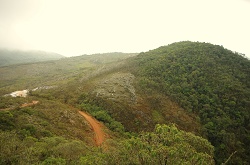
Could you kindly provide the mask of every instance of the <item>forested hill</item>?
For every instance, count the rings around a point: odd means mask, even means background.
[[[250,110],[250,61],[239,54],[226,49],[221,46],[204,43],[184,41],[176,43],[143,53],[139,54],[132,63],[134,67],[133,72],[139,79],[139,86],[149,93],[153,90],[157,90],[162,93],[169,96],[186,110],[195,113],[199,115],[203,128],[203,136],[207,138],[215,147],[215,155],[216,163],[220,164],[226,160],[233,153],[230,163],[235,164],[250,164]]]
[[[65,56],[59,55],[61,54],[47,52],[41,51],[28,51],[14,50],[0,49],[0,67],[2,66],[6,66],[15,64],[28,63],[44,61],[53,60],[57,60],[64,57]]]

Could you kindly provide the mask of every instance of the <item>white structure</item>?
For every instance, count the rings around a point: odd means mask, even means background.
[[[21,91],[16,91],[9,94],[13,97],[26,97],[29,91],[28,90],[25,90]]]

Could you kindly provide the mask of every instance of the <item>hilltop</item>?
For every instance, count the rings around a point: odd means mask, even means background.
[[[232,158],[232,162],[242,164],[246,163],[250,159],[249,147],[250,141],[249,137],[250,129],[249,125],[250,115],[250,61],[239,54],[226,49],[221,46],[206,43],[192,42],[186,41],[171,44],[167,46],[163,46],[153,50],[140,54],[131,61],[134,67],[132,72],[138,79],[139,86],[145,93],[150,95],[156,91],[170,97],[174,101],[188,112],[197,114],[202,125],[202,135],[207,138],[215,147],[215,151],[216,159],[218,164],[222,163],[224,159],[236,151],[237,153]]]

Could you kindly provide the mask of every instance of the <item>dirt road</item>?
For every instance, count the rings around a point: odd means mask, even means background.
[[[91,126],[95,134],[95,141],[97,146],[100,146],[104,141],[105,135],[103,131],[102,130],[100,123],[95,119],[86,113],[82,111],[78,111],[89,123]]]
[[[86,113],[82,111],[78,111],[80,115],[81,115],[88,121],[92,128],[95,134],[95,141],[97,146],[99,146],[104,142],[105,136],[104,132],[102,131],[102,127],[100,123],[95,119]],[[35,100],[30,103],[25,103],[20,106],[20,108],[26,107],[38,104],[39,102],[40,101],[35,101]],[[12,110],[12,108],[7,108],[5,109],[0,109],[1,110]]]

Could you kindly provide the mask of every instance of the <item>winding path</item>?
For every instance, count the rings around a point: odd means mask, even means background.
[[[94,118],[88,114],[82,111],[78,110],[78,113],[86,119],[92,128],[95,134],[95,142],[97,146],[99,146],[104,142],[105,138],[105,134],[102,129],[103,126]],[[18,107],[20,107],[21,108],[35,105],[39,103],[39,101],[37,101],[33,100],[33,101],[29,103],[25,103]],[[4,109],[0,109],[2,111],[15,109],[13,108],[6,108]],[[70,108],[74,108],[74,109],[76,108],[72,107]]]
[[[105,135],[103,131],[102,132],[101,124],[95,119],[86,113],[82,111],[78,111],[80,115],[81,115],[88,121],[92,128],[95,134],[95,141],[97,146],[100,146],[104,141]]]

